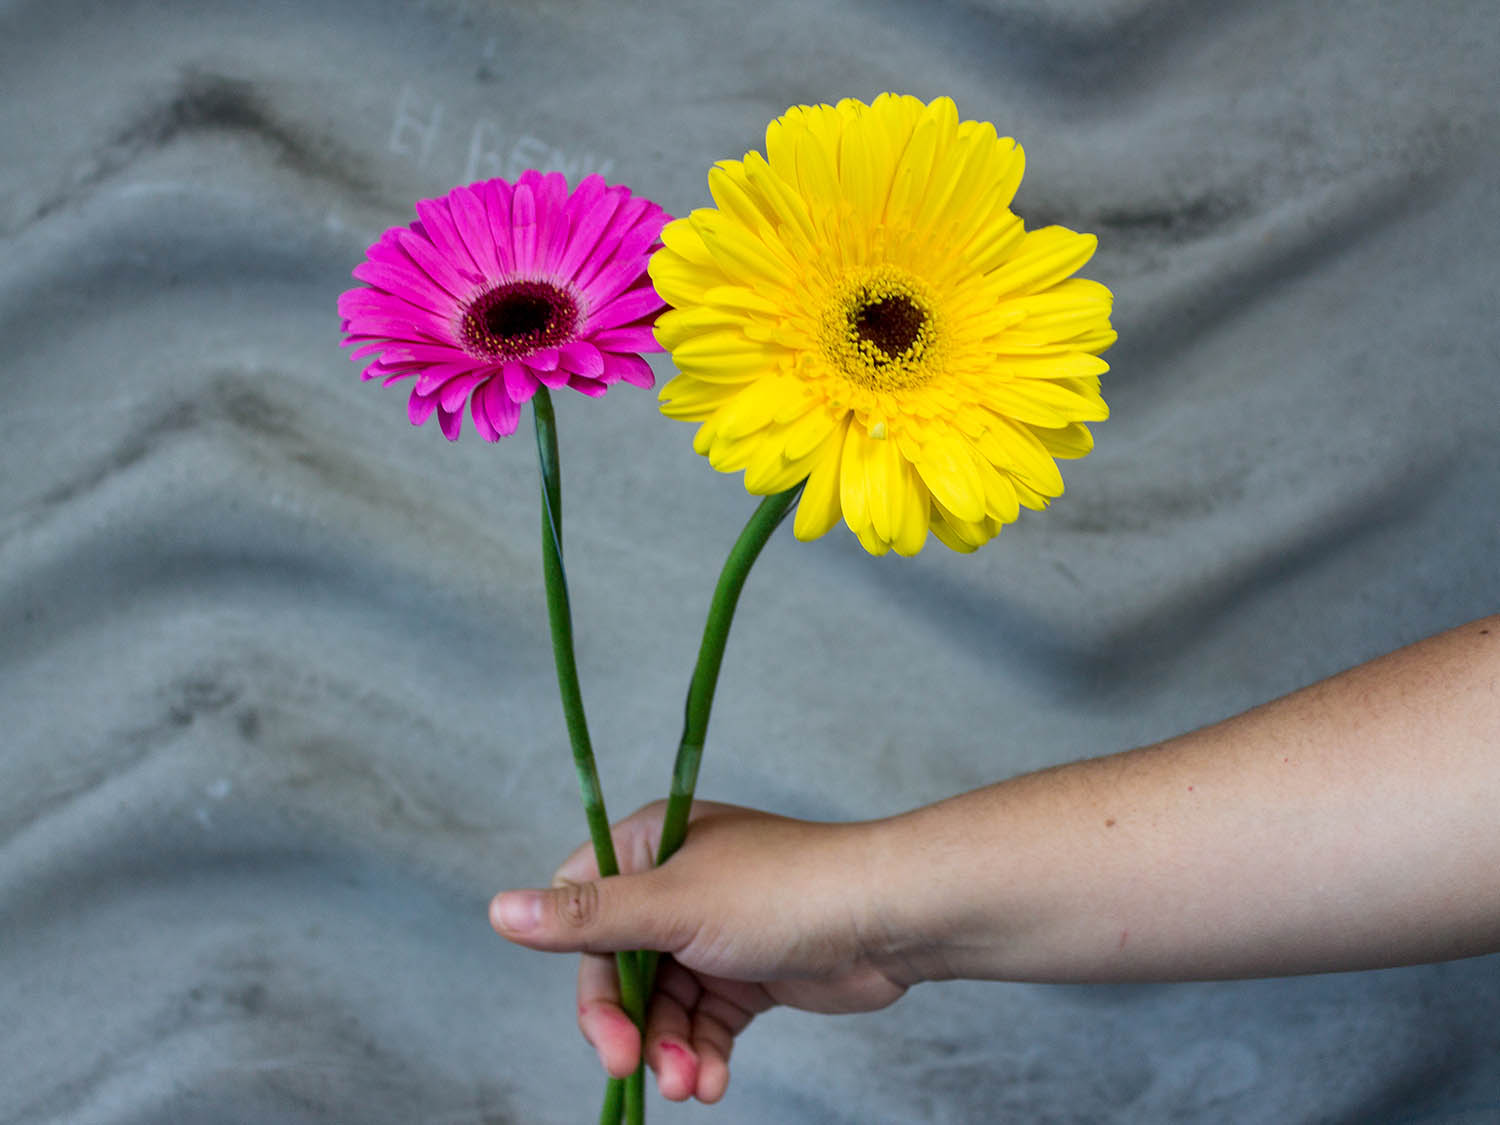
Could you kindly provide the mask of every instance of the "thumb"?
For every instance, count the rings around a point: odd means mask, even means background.
[[[576,882],[563,882],[549,889],[507,891],[497,895],[490,905],[490,923],[504,938],[535,949],[557,952],[587,952],[602,953],[635,949],[675,950],[682,927],[670,905],[651,893],[654,880],[650,873]]]

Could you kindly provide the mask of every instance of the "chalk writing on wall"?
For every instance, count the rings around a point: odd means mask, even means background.
[[[392,154],[408,158],[421,169],[437,174],[446,183],[465,183],[499,176],[513,180],[527,169],[563,172],[571,185],[595,172],[608,178],[615,166],[615,160],[586,151],[566,149],[533,134],[505,129],[499,121],[484,115],[460,126],[451,120],[445,103],[421,92],[408,82],[398,91],[387,147]]]

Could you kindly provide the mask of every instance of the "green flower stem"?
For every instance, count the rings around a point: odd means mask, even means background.
[[[683,731],[674,765],[668,801],[656,862],[660,866],[681,846],[685,835],[719,672],[739,596],[751,568],[768,540],[793,506],[804,485],[800,483],[789,490],[766,497],[753,513],[727,557],[711,600],[698,657],[686,699]],[[647,998],[651,995],[658,956],[654,950],[642,953],[643,992]]]
[[[599,1125],[619,1125],[623,1115],[624,1107],[625,1080],[618,1078],[610,1078],[607,1083],[605,1099],[599,1117]]]
[[[634,1072],[624,1079],[626,1120],[633,1125],[641,1125],[645,1119],[644,1093],[645,1089],[645,1070],[643,1061]],[[642,1035],[642,1054],[644,1059],[644,1045],[645,1039],[643,1030]]]
[[[541,482],[543,560],[549,619],[559,688],[583,804],[600,875],[606,877],[618,874],[619,870],[598,773],[589,736],[575,659],[569,598],[563,561],[561,481],[554,411],[546,387],[537,388],[533,403]],[[617,954],[622,1006],[644,1034],[644,994],[641,988],[639,959],[631,952]],[[638,1097],[626,1108],[631,1125],[644,1121],[643,1100]],[[606,1094],[605,1110],[618,1095],[615,1089],[620,1080],[611,1079]],[[643,1089],[643,1072],[640,1067],[630,1081]],[[610,1125],[619,1120],[618,1109]]]

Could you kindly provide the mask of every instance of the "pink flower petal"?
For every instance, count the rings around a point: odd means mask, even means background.
[[[557,367],[542,369],[535,367],[530,357],[525,361],[532,373],[542,384],[552,389],[556,389],[566,386],[572,376],[570,372]]]
[[[566,252],[556,264],[556,276],[565,279],[572,279],[585,260],[595,251],[601,235],[618,208],[620,200],[618,195],[610,193],[603,195],[591,209],[582,216],[567,248]]]
[[[604,363],[599,350],[593,343],[579,340],[563,344],[559,350],[559,365],[570,372],[589,377],[596,377],[603,371]]]
[[[481,185],[481,194],[484,199],[494,250],[502,275],[512,270],[514,262],[511,246],[511,230],[510,225],[513,190],[510,184],[498,178]]]
[[[591,333],[633,322],[655,314],[665,307],[659,295],[649,285],[629,290],[604,307],[597,309],[590,318],[588,328]]]
[[[517,361],[505,363],[503,370],[503,380],[507,396],[515,403],[519,404],[527,401],[533,397],[540,384],[537,379],[524,364]]]
[[[609,383],[620,381],[642,388],[651,388],[654,384],[654,372],[648,363],[638,355],[621,353],[603,353],[604,365],[603,380]]]
[[[633,352],[659,352],[663,350],[656,341],[652,325],[648,323],[616,327],[600,332],[589,334],[589,341],[602,351]]]
[[[565,210],[568,216],[571,231],[577,231],[582,218],[599,200],[609,190],[603,177],[596,172],[582,178],[568,199]]]
[[[423,397],[413,390],[408,400],[408,413],[411,424],[421,426],[431,415],[438,405],[436,397]]]
[[[467,246],[457,230],[451,209],[450,197],[419,201],[415,207],[430,241],[436,251],[463,273],[481,276],[482,271],[469,252]]]
[[[455,298],[461,300],[472,290],[479,279],[473,276],[467,276],[440,254],[427,239],[411,232],[402,232],[401,245],[423,272]]]
[[[475,396],[474,402],[485,414],[494,430],[498,436],[508,436],[514,433],[520,416],[520,405],[510,397],[506,391],[502,380],[497,378],[486,383]]]
[[[484,389],[482,386],[473,396],[469,403],[471,415],[475,428],[482,440],[488,443],[496,442],[500,436],[491,423],[481,401]]]
[[[377,361],[370,364],[361,374],[361,378],[366,381],[377,378],[388,380],[399,377],[405,377],[420,374],[421,368],[408,365],[388,364],[382,361]]]
[[[478,193],[470,188],[460,188],[450,193],[452,215],[458,232],[481,273],[488,278],[498,278],[502,271],[496,255],[485,205]]]
[[[461,433],[463,415],[461,410],[457,412],[446,411],[439,403],[437,410],[439,425],[445,437],[451,442],[457,440]]]
[[[441,387],[439,394],[439,404],[441,408],[460,413],[471,391],[490,377],[489,371],[478,371],[451,379]]]
[[[439,332],[446,334],[447,326],[432,322],[424,323],[424,318],[415,315],[416,310],[412,310],[412,315],[403,316],[367,314],[356,319],[351,317],[350,335],[363,339],[417,340],[426,338],[430,342],[436,343]]]
[[[449,321],[429,309],[410,304],[401,298],[369,288],[346,291],[339,299],[339,312],[357,332],[364,329],[364,322],[373,319],[387,319],[413,325],[436,326],[446,333]]]
[[[570,235],[570,245],[577,236],[584,218],[605,195],[608,189],[602,176],[594,173],[583,178],[568,198],[565,209]],[[559,270],[558,276],[563,276]]]
[[[537,241],[536,208],[534,193],[524,179],[516,186],[512,199],[511,230],[511,242],[513,253],[513,269],[523,274],[532,271]]]
[[[574,277],[575,283],[581,287],[586,286],[598,272],[617,252],[623,240],[652,209],[661,210],[638,195],[625,198],[601,235],[591,256],[584,261]]]
[[[450,380],[468,374],[474,370],[474,361],[470,359],[460,362],[452,362],[425,367],[416,387],[416,392],[425,396],[437,394],[440,388]]]
[[[600,309],[645,275],[645,270],[642,265],[644,256],[636,256],[613,261],[601,271],[583,291],[582,295],[590,307]]]
[[[407,416],[419,426],[436,412],[445,438],[457,440],[467,411],[483,441],[493,441],[515,431],[523,404],[543,385],[598,397],[617,381],[650,387],[655,376],[638,352],[660,350],[649,324],[665,306],[651,286],[645,266],[667,216],[654,204],[592,174],[570,191],[563,173],[524,171],[514,184],[498,178],[472,184],[417,204],[417,221],[385,230],[353,272],[362,285],[338,296],[341,341],[367,381],[411,382]],[[483,339],[470,339],[463,325],[475,301],[485,296],[486,304],[475,312],[489,318],[514,288],[527,293],[553,303],[557,322],[529,338],[547,344],[511,361],[489,358],[523,342],[524,334],[510,341],[503,312]],[[587,311],[581,339],[561,311]]]
[[[367,261],[355,267],[352,273],[354,277],[386,292],[401,298],[411,304],[441,315],[452,311],[452,298],[427,278],[411,270],[404,270],[388,263]]]
[[[538,213],[538,242],[535,269],[551,273],[553,264],[561,255],[568,243],[571,231],[566,212],[568,193],[566,177],[561,172],[552,172],[544,176],[536,198]]]
[[[575,375],[570,380],[568,385],[573,389],[589,397],[595,398],[602,397],[608,389],[608,385],[601,381],[581,376]]]
[[[388,346],[385,359],[392,362],[407,362],[424,365],[467,361],[472,364],[473,360],[461,349],[447,344],[435,343],[403,342]]]
[[[657,207],[655,215],[645,218],[623,236],[613,256],[617,260],[624,260],[644,255],[649,257],[649,252],[654,245],[659,242],[661,230],[664,224],[665,214]]]
[[[399,240],[402,230],[410,229],[397,226],[389,229],[373,244],[369,248],[366,255],[368,260],[411,269],[412,263],[410,259],[400,247]]]

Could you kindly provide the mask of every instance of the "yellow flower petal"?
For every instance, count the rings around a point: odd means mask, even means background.
[[[708,186],[719,209],[757,237],[774,232],[775,228],[754,198],[745,190],[744,181],[743,163],[738,161],[721,161],[710,170],[708,177]]]
[[[666,224],[661,233],[660,238],[666,250],[670,251],[669,257],[673,255],[685,259],[688,263],[717,269],[716,262],[694,227],[691,217],[683,217]],[[650,267],[654,269],[662,255],[654,255]]]
[[[680,374],[669,381],[661,390],[658,396],[662,413],[669,417],[690,421],[701,421],[713,414],[732,396],[737,385],[708,383],[688,375]]]
[[[742,389],[722,407],[717,417],[720,431],[726,439],[737,441],[767,427],[775,420],[776,413],[790,400],[799,401],[804,397],[800,387],[795,380],[784,377],[765,377],[750,383]]]
[[[1095,395],[1081,393],[1064,380],[1018,379],[987,388],[984,396],[985,404],[994,412],[1006,415],[1020,422],[1056,428],[1074,421],[1103,421],[1108,415],[1107,405]]]
[[[673,350],[673,358],[684,372],[706,381],[723,382],[741,382],[774,372],[777,364],[776,355],[772,349],[746,338],[743,333],[730,330],[698,333],[681,341]]]
[[[656,322],[654,332],[658,342],[664,347],[674,351],[685,342],[699,335],[717,332],[744,333],[745,320],[737,314],[724,308],[703,305],[684,309],[671,309],[661,315]]]
[[[845,522],[859,535],[871,522],[867,446],[870,442],[859,425],[851,425],[845,435],[840,472],[840,502]]]
[[[1053,381],[1095,377],[1108,371],[1110,366],[1098,356],[1076,351],[1065,351],[1052,355],[1015,355],[997,354],[995,358],[996,375],[1009,383],[1032,379]]]
[[[996,271],[996,279],[1011,293],[1029,293],[1044,289],[1065,279],[1084,265],[1093,254],[1098,240],[1092,235],[1079,234],[1056,225],[1028,233],[1009,260]]]
[[[759,153],[751,152],[746,155],[742,165],[742,173],[750,191],[763,211],[773,218],[782,237],[790,246],[801,247],[810,245],[815,237],[814,227],[806,202],[796,191],[795,187],[775,171]]]
[[[975,464],[973,452],[965,439],[957,435],[939,433],[929,438],[923,445],[923,456],[915,467],[936,500],[947,510],[968,521],[976,521],[984,517],[984,487]]]
[[[940,127],[937,113],[926,113],[916,124],[895,169],[886,217],[887,221],[912,214],[917,209],[927,188],[938,147]]]
[[[984,515],[1003,523],[1014,521],[1019,515],[1019,500],[1012,478],[996,469],[992,463],[981,459],[975,463],[984,493]]]
[[[821,537],[837,524],[842,513],[840,477],[844,439],[849,423],[847,417],[824,441],[818,452],[800,498],[794,522],[794,534],[797,539],[807,541]]]
[[[1075,423],[1069,426],[1057,429],[1041,427],[1033,427],[1031,431],[1051,456],[1058,458],[1080,458],[1092,451],[1094,444],[1092,434],[1084,424]]]
[[[918,553],[930,532],[950,548],[967,552],[988,541],[1024,509],[1041,509],[1064,490],[1057,460],[1086,455],[1094,442],[1086,424],[1108,416],[1099,381],[1109,367],[1098,355],[1113,342],[1112,297],[1104,285],[1072,276],[1094,253],[1094,237],[1054,226],[1028,233],[1010,206],[1026,165],[1023,149],[986,122],[960,121],[954,102],[884,94],[872,101],[793,107],[766,130],[765,152],[717,163],[708,180],[716,205],[668,225],[650,273],[672,310],[659,319],[656,335],[683,372],[660,392],[664,414],[700,423],[693,446],[721,471],[744,472],[746,489],[761,495],[805,483],[793,528],[799,539],[817,538],[842,519],[871,553]]]
[[[856,530],[857,537],[867,552],[874,556],[879,557],[888,553],[891,545],[889,541],[883,538],[870,525]]]
[[[716,266],[704,266],[664,249],[652,256],[649,269],[653,284],[661,298],[675,308],[685,310],[694,305],[700,293],[725,284],[727,280],[722,270]]]
[[[815,408],[808,410],[784,429],[784,450],[787,457],[794,460],[799,460],[809,455],[826,441],[829,434],[845,421],[825,409]]]
[[[1016,482],[1044,496],[1054,496],[1062,493],[1063,481],[1054,461],[1032,429],[1006,418],[992,417],[991,424],[975,443],[980,455],[996,466],[1003,466]]]
[[[774,300],[746,286],[720,285],[703,291],[702,298],[705,302],[719,309],[732,311],[740,322],[750,322],[753,318],[741,314],[750,313],[759,313],[774,317],[784,316],[784,308]]]

